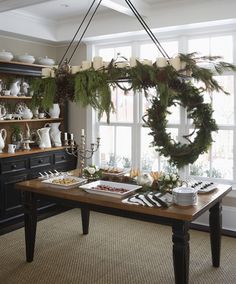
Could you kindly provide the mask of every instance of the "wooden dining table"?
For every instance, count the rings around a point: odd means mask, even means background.
[[[175,283],[180,284],[185,284],[189,283],[189,260],[190,252],[189,243],[190,235],[189,231],[190,223],[195,220],[205,212],[209,210],[209,220],[212,264],[215,268],[220,266],[221,233],[222,225],[222,200],[232,189],[230,185],[218,185],[214,191],[204,194],[199,194],[197,205],[191,206],[180,206],[173,204],[167,208],[162,208],[141,206],[123,203],[121,199],[112,197],[89,193],[78,187],[68,189],[64,189],[53,187],[44,183],[37,179],[20,182],[16,184],[16,188],[22,192],[22,197],[24,209],[25,234],[26,254],[26,258],[27,262],[32,262],[34,257],[34,252],[36,235],[37,217],[37,199],[48,199],[63,205],[67,205],[73,208],[77,207],[81,209],[82,229],[83,234],[88,234],[89,230],[89,223],[90,211],[95,211],[113,215],[170,225],[172,226],[173,260]]]

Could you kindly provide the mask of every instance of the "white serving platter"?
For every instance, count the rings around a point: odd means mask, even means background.
[[[133,194],[136,190],[141,188],[141,186],[131,184],[112,182],[100,180],[86,184],[80,186],[80,188],[84,189],[86,192],[96,194],[107,196],[113,196],[111,197],[121,198],[125,197],[130,194]],[[102,190],[101,187],[107,187],[107,190]]]
[[[82,184],[87,181],[86,179],[77,177],[75,176],[61,175],[61,176],[50,178],[42,181],[42,183],[44,183],[52,187],[65,189],[69,189],[77,186]],[[57,183],[60,179],[61,181],[62,179],[66,179],[73,182],[71,182],[67,184],[63,184]]]

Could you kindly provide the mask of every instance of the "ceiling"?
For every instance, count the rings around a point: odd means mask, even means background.
[[[33,38],[53,42],[64,42],[69,40],[76,30],[93,1],[95,1],[94,8],[100,0],[0,0],[0,35],[10,35],[20,37]],[[234,13],[236,5],[235,0],[210,0],[206,1],[202,0],[130,0],[145,20],[152,28],[169,26],[173,26],[177,24],[196,22],[197,17],[202,21],[211,18],[214,20],[229,18],[235,18]],[[89,37],[99,36],[107,34],[141,30],[142,28],[126,3],[126,0],[102,0],[94,18],[86,34]],[[210,12],[213,9],[218,9],[218,11]],[[209,13],[204,12],[209,10]]]

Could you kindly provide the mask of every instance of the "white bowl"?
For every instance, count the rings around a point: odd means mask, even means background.
[[[55,64],[55,60],[47,57],[47,56],[43,57],[38,58],[38,60],[37,60],[39,64],[44,65],[46,65],[51,66]]]
[[[28,55],[26,52],[26,54],[18,56],[18,59],[20,62],[27,63],[31,64],[35,62],[35,58],[31,55]]]
[[[13,54],[10,52],[4,51],[6,50],[2,50],[1,52],[0,50],[0,61],[11,61],[13,58]]]

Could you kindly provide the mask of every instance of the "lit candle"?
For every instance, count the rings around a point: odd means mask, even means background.
[[[103,65],[103,58],[99,56],[97,56],[93,58],[93,68],[96,70],[102,67]]]
[[[67,140],[68,139],[67,134],[65,131],[64,136],[64,140]]]
[[[156,60],[156,63],[157,67],[161,67],[159,68],[163,67],[166,67],[167,66],[167,62],[166,58],[160,57],[159,56]]]
[[[181,68],[181,64],[180,57],[178,56],[175,57],[170,59],[169,61],[172,67],[173,67],[177,70],[175,71],[179,71]]]
[[[73,140],[73,133],[70,134],[70,139]]]
[[[81,136],[84,136],[85,134],[85,132],[83,128],[81,131]]]

